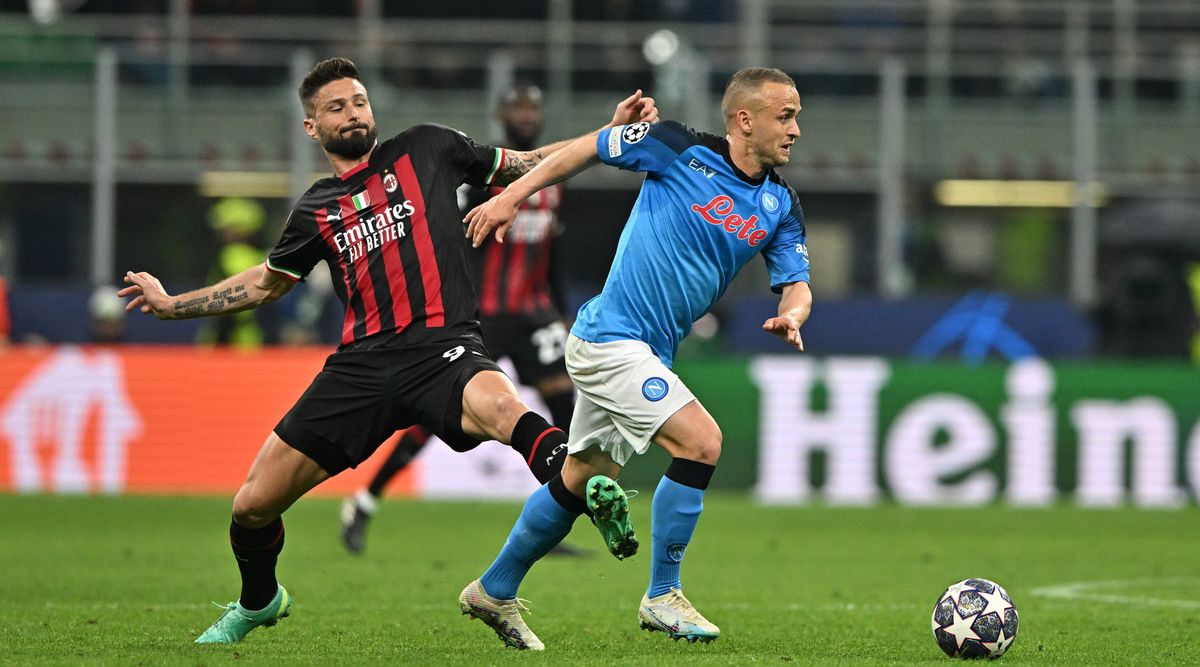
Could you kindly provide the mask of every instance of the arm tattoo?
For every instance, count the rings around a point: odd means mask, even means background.
[[[176,316],[190,316],[203,314],[210,297],[206,296],[201,296],[176,303],[174,308]]]
[[[515,180],[529,171],[544,159],[541,150],[529,151],[505,151],[505,161],[500,170],[501,175],[510,182]]]
[[[250,298],[244,285],[238,285],[221,290],[214,290],[212,294],[199,296],[179,302],[174,307],[176,317],[186,317],[219,314],[226,311],[229,306]]]

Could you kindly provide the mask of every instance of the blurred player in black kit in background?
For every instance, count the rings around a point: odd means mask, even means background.
[[[565,453],[566,435],[524,405],[514,387],[483,346],[477,318],[479,300],[471,282],[463,223],[455,192],[464,182],[478,187],[509,184],[569,141],[525,152],[478,144],[461,132],[435,124],[419,124],[380,143],[367,92],[352,61],[336,58],[318,62],[299,87],[306,134],[319,142],[335,174],[315,182],[295,205],[280,239],[265,262],[207,287],[172,297],[149,272],[127,272],[120,296],[132,298],[126,307],[164,319],[185,319],[248,310],[281,298],[321,260],[329,266],[335,291],[346,308],[341,343],[311,384],[266,439],[235,498],[229,538],[242,578],[241,594],[196,643],[232,643],[289,615],[293,600],[276,579],[276,563],[284,543],[283,512],[315,485],[366,460],[390,434],[416,424],[425,425],[456,451],[467,451],[485,440],[499,440],[520,453],[540,482],[555,479]],[[658,120],[653,101],[637,92],[617,105],[611,124]]]
[[[563,362],[566,328],[562,320],[561,288],[552,248],[560,231],[558,212],[562,198],[562,185],[555,185],[538,192],[521,206],[514,224],[503,244],[490,238],[479,248],[471,250],[472,277],[480,299],[480,317],[484,343],[493,358],[509,357],[515,368],[519,382],[535,388],[548,408],[554,425],[565,431],[570,423],[575,393]],[[387,484],[420,453],[432,434],[420,425],[407,430],[367,487],[344,501],[341,517],[341,536],[347,549],[357,554],[364,549],[366,530]],[[535,149],[544,124],[542,93],[535,85],[519,84],[508,88],[498,99],[496,115],[504,130],[502,145],[524,151]],[[502,191],[502,187],[460,189],[465,195],[464,212]]]

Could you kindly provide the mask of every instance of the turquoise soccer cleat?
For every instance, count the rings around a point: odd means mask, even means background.
[[[194,641],[199,644],[208,644],[235,643],[240,641],[252,630],[260,626],[274,626],[280,619],[289,616],[292,599],[283,587],[279,586],[276,595],[264,609],[252,612],[244,609],[239,602],[231,602],[224,606],[225,611],[206,631]]]
[[[636,554],[639,545],[629,515],[627,493],[613,480],[603,475],[592,476],[586,484],[585,499],[588,507],[592,514],[594,523],[601,534],[609,550],[619,561]]]

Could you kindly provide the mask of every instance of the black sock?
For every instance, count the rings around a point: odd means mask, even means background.
[[[565,459],[567,438],[565,432],[559,428],[552,426],[541,416],[531,411],[522,416],[515,427],[510,440],[510,445],[522,455],[530,469],[539,482],[544,484],[558,474]]]
[[[414,426],[405,431],[389,456],[372,479],[367,489],[370,494],[376,498],[381,497],[387,484],[417,456],[424,447],[430,437],[430,433],[420,426]]]
[[[553,424],[569,434],[569,428],[573,413],[575,396],[573,390],[567,390],[547,396],[543,396],[543,401],[549,410]]]
[[[715,466],[688,459],[678,458],[673,458],[666,471],[665,476],[670,479],[680,484],[700,490],[706,490],[715,471]]]
[[[258,529],[246,528],[233,521],[230,528],[230,542],[241,573],[242,585],[240,600],[242,607],[248,610],[255,611],[265,608],[276,595],[278,585],[275,574],[276,560],[284,545],[284,528],[281,516],[268,525]]]
[[[559,505],[566,510],[574,513],[591,515],[587,507],[586,501],[570,492],[566,487],[560,475],[556,474],[547,484],[550,494]]]

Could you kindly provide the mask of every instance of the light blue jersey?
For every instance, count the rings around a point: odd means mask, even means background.
[[[632,339],[647,343],[666,366],[671,367],[679,344],[695,322],[715,304],[738,271],[758,252],[766,261],[773,291],[780,293],[785,284],[810,281],[802,211],[795,192],[771,169],[760,179],[751,179],[732,164],[726,139],[693,131],[680,123],[669,121],[651,125],[643,122],[600,131],[596,147],[602,162],[647,175],[619,241],[616,255],[602,292],[582,306],[571,333],[584,340],[598,343]]]

